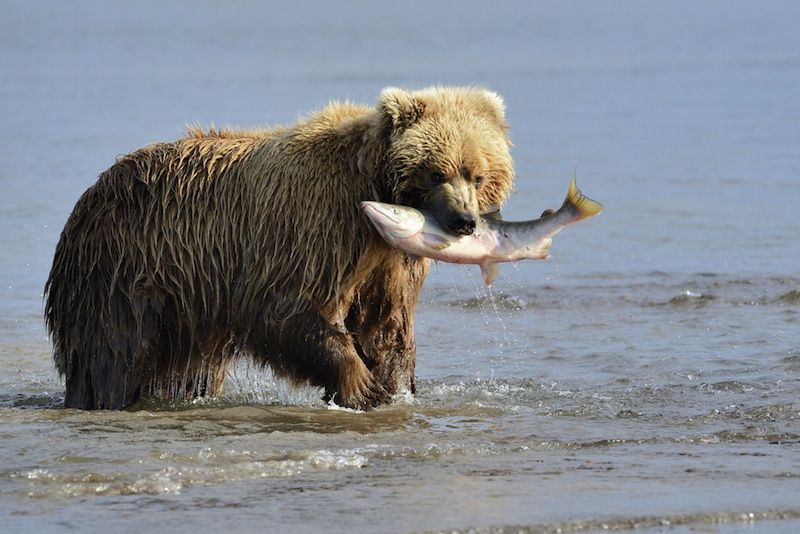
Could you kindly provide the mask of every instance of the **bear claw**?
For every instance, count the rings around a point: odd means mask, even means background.
[[[343,407],[367,411],[372,409],[380,405],[390,402],[391,396],[382,385],[375,381],[371,374],[362,377],[354,391],[344,395],[340,389],[331,393],[326,392],[323,398],[324,402],[334,402],[338,405]]]

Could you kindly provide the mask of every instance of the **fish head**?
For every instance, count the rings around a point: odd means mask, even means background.
[[[393,245],[398,240],[412,237],[421,231],[425,223],[425,216],[416,209],[405,206],[383,203],[375,201],[365,201],[360,204],[364,212],[382,236]]]

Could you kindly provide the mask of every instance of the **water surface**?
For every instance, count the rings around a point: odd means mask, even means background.
[[[662,4],[410,2],[390,6],[355,2],[290,6],[257,3],[151,2],[123,8],[105,3],[9,2],[0,23],[0,156],[0,438],[0,530],[130,530],[202,528],[253,531],[395,532],[471,529],[579,531],[641,527],[657,531],[789,532],[800,527],[800,226],[795,212],[800,201],[800,43],[794,22],[800,18],[796,3],[671,2]],[[41,294],[59,232],[78,197],[116,157],[152,141],[175,139],[187,123],[251,126],[291,121],[334,98],[372,103],[384,85],[423,86],[434,83],[487,85],[505,97],[519,179],[505,212],[506,218],[528,218],[560,203],[575,165],[582,190],[607,206],[602,216],[562,232],[553,246],[554,261],[505,265],[493,291],[483,288],[477,267],[436,266],[425,287],[417,315],[419,395],[367,414],[327,408],[313,389],[296,390],[242,364],[233,371],[223,398],[182,405],[147,404],[137,411],[88,413],[62,409],[63,386],[55,375],[41,317]]]

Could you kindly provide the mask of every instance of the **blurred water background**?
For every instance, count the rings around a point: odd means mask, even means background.
[[[389,532],[472,529],[581,531],[643,527],[656,531],[790,532],[800,529],[800,78],[800,4],[791,1],[739,2],[301,2],[297,3],[184,1],[120,3],[5,0],[0,25],[0,391],[0,531],[185,529],[262,531]],[[417,313],[419,395],[366,414],[329,410],[312,390],[297,391],[243,365],[234,370],[224,398],[185,406],[157,406],[137,412],[87,413],[61,409],[64,388],[54,373],[42,319],[42,289],[60,231],[77,198],[120,153],[183,135],[185,124],[252,126],[290,122],[334,99],[373,103],[383,86],[423,87],[431,84],[488,86],[505,97],[519,177],[504,214],[507,219],[526,219],[560,203],[575,165],[583,192],[605,204],[603,216],[565,230],[553,244],[554,261],[505,265],[492,293],[482,287],[477,267],[438,266],[429,278]]]

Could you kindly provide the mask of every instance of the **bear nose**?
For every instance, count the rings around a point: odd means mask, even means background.
[[[471,235],[474,231],[476,226],[476,222],[474,218],[468,215],[458,214],[451,221],[450,228],[453,233],[459,235]]]

